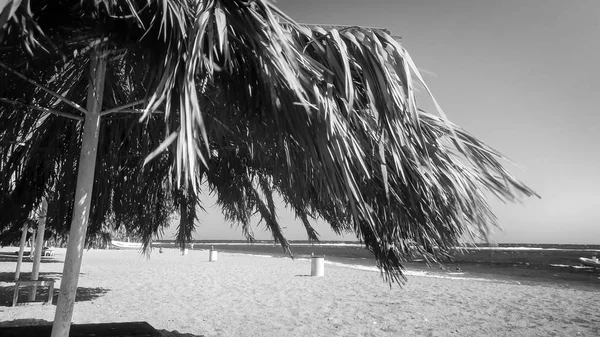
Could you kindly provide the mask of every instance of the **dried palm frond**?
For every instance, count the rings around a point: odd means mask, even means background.
[[[92,52],[101,46],[108,64],[103,105],[105,110],[96,170],[90,231],[98,232],[107,216],[141,234],[147,247],[153,235],[163,229],[172,213],[179,213],[178,241],[183,245],[191,236],[197,217],[196,205],[200,205],[202,181],[215,195],[227,219],[240,223],[245,236],[252,240],[251,216],[258,213],[277,241],[291,254],[277,217],[273,196],[280,195],[303,223],[311,240],[319,239],[308,219],[320,217],[328,222],[336,233],[353,233],[371,250],[389,281],[403,281],[401,262],[417,253],[434,262],[463,236],[484,233],[497,222],[484,197],[488,192],[507,202],[536,194],[512,176],[500,163],[505,158],[450,122],[429,91],[407,51],[386,30],[373,28],[300,26],[267,1],[95,1],[63,0],[31,2],[31,10],[17,10],[13,15],[33,16],[36,29],[19,26],[18,20],[9,20],[3,33],[0,74],[7,85],[0,87],[0,135],[2,180],[0,210],[19,205],[14,213],[2,214],[0,225],[14,223],[30,210],[47,190],[55,194],[55,229],[65,231],[70,216],[81,131],[89,64]],[[419,86],[429,95],[437,109],[434,114],[420,111],[415,92]],[[54,111],[70,117],[48,116]],[[19,40],[27,33],[31,40]]]

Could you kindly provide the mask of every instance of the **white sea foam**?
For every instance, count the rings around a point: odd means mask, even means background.
[[[291,245],[304,246],[339,246],[358,247],[364,247],[364,244],[357,243],[353,243],[349,242],[351,243],[325,243],[305,244],[297,244],[291,243]]]
[[[506,251],[524,251],[528,250],[535,251],[577,251],[596,252],[600,253],[600,250],[594,249],[577,249],[557,248],[553,248],[531,247],[476,247],[462,246],[460,247],[453,247],[454,249],[477,250],[483,250]]]
[[[277,256],[262,254],[255,254],[239,253],[227,252],[228,255],[246,256],[264,257],[269,258],[274,258]]]
[[[570,267],[573,267],[571,268],[580,269],[594,269],[594,267],[588,266],[583,266],[575,265]]]
[[[550,266],[564,268],[582,269],[594,269],[594,267],[588,266],[574,265],[556,264],[550,264]]]
[[[444,275],[439,273],[430,273],[426,271],[407,270],[403,273],[407,276],[412,276],[434,278],[446,279],[457,280],[468,280],[486,282],[496,282],[514,284],[521,284],[517,281],[508,281],[492,279],[472,277],[456,276],[453,275],[463,274],[465,273],[453,273]],[[376,267],[346,264],[342,263],[325,261],[326,265],[327,264],[355,269],[376,272],[380,272],[380,270]]]

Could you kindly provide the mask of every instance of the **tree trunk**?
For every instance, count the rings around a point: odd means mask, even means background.
[[[41,213],[38,218],[38,222],[37,235],[35,242],[35,247],[31,280],[38,280],[40,266],[43,247],[46,220],[47,206],[47,202],[46,198],[42,198]],[[34,301],[37,290],[37,286],[33,285],[28,297],[28,301]]]
[[[94,174],[100,127],[100,114],[102,106],[106,65],[105,57],[100,50],[96,50],[96,54],[93,56],[90,67],[90,80],[87,99],[87,112],[85,116],[80,159],[79,163],[74,207],[60,289],[51,337],[68,337],[70,329],[83,253],[85,244],[85,239],[91,207],[91,199],[94,180]]]
[[[20,276],[20,271],[23,258],[23,255],[25,247],[28,228],[27,224],[24,224],[22,228],[22,233],[21,237],[20,246],[18,257],[16,270],[15,275],[15,281],[18,281]]]

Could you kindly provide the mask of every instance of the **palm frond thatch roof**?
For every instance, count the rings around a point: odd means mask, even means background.
[[[31,2],[31,12],[38,29],[19,29],[16,19],[8,22],[2,47],[0,71],[7,84],[0,89],[0,142],[2,153],[2,181],[3,205],[35,205],[47,185],[64,194],[73,193],[68,183],[77,160],[71,152],[58,150],[61,146],[75,149],[78,145],[81,111],[87,90],[87,63],[100,46],[106,53],[108,68],[104,102],[105,122],[94,190],[96,212],[91,215],[99,225],[109,214],[132,222],[149,237],[163,227],[164,217],[150,224],[139,218],[142,214],[181,213],[180,241],[191,238],[203,181],[216,196],[227,218],[240,223],[250,239],[249,215],[259,213],[277,240],[290,251],[277,219],[273,198],[278,194],[301,219],[311,240],[319,238],[308,220],[316,216],[325,219],[336,232],[354,232],[373,253],[389,279],[401,281],[401,262],[417,253],[434,260],[465,235],[483,232],[497,222],[487,203],[486,192],[506,201],[536,194],[510,174],[501,163],[503,156],[448,121],[440,107],[435,114],[420,110],[415,92],[417,86],[429,91],[407,52],[387,30],[353,27],[300,26],[266,1],[102,1],[98,6],[86,1]],[[145,207],[129,207],[139,195],[129,190],[142,185]],[[47,108],[71,115],[75,121],[47,115]],[[20,72],[40,85],[25,81],[14,74]],[[17,142],[30,144],[26,151],[16,146]],[[69,173],[56,173],[58,167],[69,167]],[[31,40],[19,40],[28,31]],[[53,59],[56,67],[46,66]],[[27,10],[15,14],[27,16]]]

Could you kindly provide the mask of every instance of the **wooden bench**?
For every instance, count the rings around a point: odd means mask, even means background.
[[[15,285],[12,306],[33,304],[36,303],[41,303],[45,305],[48,305],[52,303],[52,300],[55,280],[41,279],[43,280],[20,280],[15,282]],[[20,303],[18,303],[19,292],[19,288],[23,286],[48,286],[48,297],[46,301],[38,302],[40,301],[31,301]]]

